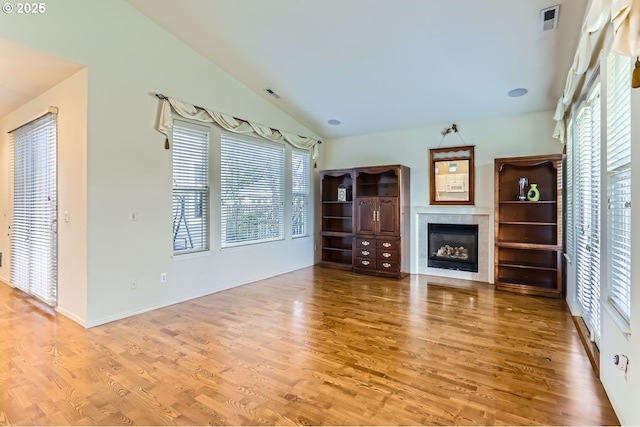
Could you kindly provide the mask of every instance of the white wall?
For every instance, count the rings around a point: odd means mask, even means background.
[[[321,165],[323,169],[345,168],[368,165],[401,163],[411,168],[411,206],[429,206],[429,149],[433,148],[466,145],[475,145],[475,206],[493,208],[493,160],[498,157],[506,157],[541,154],[560,153],[563,147],[559,142],[551,137],[553,130],[552,111],[531,114],[498,118],[480,121],[457,123],[460,137],[455,134],[448,134],[443,141],[441,132],[452,124],[447,122],[439,126],[341,138],[327,141]]]
[[[623,334],[616,317],[618,316],[605,299],[607,294],[606,269],[606,261],[602,263],[604,269],[601,293],[603,297],[600,355],[600,378],[614,407],[622,425],[640,425],[640,409],[637,404],[640,394],[640,334],[640,269],[633,261],[633,255],[637,258],[640,253],[640,215],[633,213],[631,221],[632,238],[631,245],[632,268],[631,273],[631,335]],[[632,161],[632,200],[640,200],[640,181],[638,177],[640,172],[640,125],[637,120],[640,114],[640,89],[633,89],[631,107],[632,127],[631,131]],[[614,365],[613,360],[615,354],[627,355],[630,361],[629,370],[626,375]],[[606,218],[606,204],[604,204],[602,218]],[[632,208],[634,213],[638,208],[637,204],[633,204]]]
[[[411,168],[411,203],[412,211],[439,213],[443,212],[464,214],[478,212],[491,212],[491,224],[493,224],[494,195],[494,158],[543,154],[560,153],[563,147],[559,142],[551,137],[553,130],[552,111],[531,114],[498,118],[487,120],[458,123],[459,135],[449,133],[443,141],[441,132],[452,124],[448,122],[438,126],[341,138],[327,141],[320,167],[324,169],[331,169],[384,164],[403,164]],[[459,206],[429,206],[429,148],[459,146],[461,145],[475,145],[475,207]],[[412,255],[411,272],[417,273],[417,253]],[[417,224],[412,220],[411,235],[415,237]],[[490,248],[494,244],[491,235]],[[493,275],[491,270],[490,281]]]
[[[9,147],[10,137],[8,132],[46,113],[50,106],[58,107],[58,147],[58,294],[58,310],[81,322],[85,321],[87,316],[87,293],[86,289],[87,273],[86,251],[87,245],[87,232],[86,209],[87,204],[86,171],[87,159],[86,153],[87,139],[87,70],[83,69],[10,114],[0,118],[0,161],[2,173],[0,177],[0,229],[9,230],[12,202],[9,192]],[[0,233],[0,250],[4,255],[3,265],[0,269],[0,280],[9,284],[11,263],[10,250],[10,238],[7,233]],[[63,211],[71,212],[69,223],[63,220]]]
[[[79,311],[65,313],[86,326],[90,326],[313,264],[313,237],[223,250],[219,250],[219,242],[212,239],[212,251],[205,255],[176,260],[172,259],[171,152],[164,149],[164,137],[154,130],[158,100],[149,93],[158,92],[199,105],[278,128],[313,137],[313,133],[153,23],[123,1],[74,0],[58,0],[41,16],[0,15],[0,37],[85,65],[88,71],[87,137],[87,208],[86,287],[87,301],[86,314]],[[84,214],[69,205],[71,219]],[[138,221],[133,222],[128,218],[131,211],[138,212]],[[159,275],[165,271],[169,282],[161,284]],[[134,279],[138,285],[135,291],[129,290]],[[218,224],[212,220],[212,237]],[[215,211],[217,198],[212,197],[212,206]],[[67,297],[61,290],[61,300]]]

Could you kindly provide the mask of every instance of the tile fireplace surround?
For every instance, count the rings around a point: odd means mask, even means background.
[[[414,238],[414,249],[413,247],[415,272],[420,274],[493,283],[493,234],[490,227],[493,223],[493,208],[463,207],[426,207],[413,209],[413,217],[416,221],[417,234]],[[427,267],[428,223],[457,224],[478,224],[478,273]]]

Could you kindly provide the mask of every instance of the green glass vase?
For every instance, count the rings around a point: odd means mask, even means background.
[[[530,183],[530,188],[527,194],[527,199],[530,201],[538,201],[540,198],[540,193],[537,187],[537,184],[533,183],[531,185]]]

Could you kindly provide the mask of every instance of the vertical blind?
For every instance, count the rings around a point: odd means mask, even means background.
[[[172,203],[173,221],[173,254],[180,254],[208,250],[209,244],[209,128],[175,121],[173,127],[172,145],[173,149],[173,199]]]
[[[607,61],[607,145],[606,149],[607,187],[607,218],[608,244],[607,265],[608,299],[626,321],[630,323],[631,308],[631,186],[631,59],[610,52]]]
[[[308,235],[309,202],[310,188],[309,165],[310,157],[308,152],[293,150],[292,153],[292,204],[293,208],[292,219],[292,237],[298,237]]]
[[[588,100],[580,108],[577,115],[575,125],[576,147],[574,147],[575,159],[575,195],[574,214],[577,238],[576,248],[577,297],[582,310],[583,318],[592,335],[593,340],[598,344],[600,336],[600,202],[600,103],[599,99],[600,87],[597,83],[589,94]]]
[[[12,134],[13,138],[10,153],[12,169],[11,176],[13,187],[13,208],[11,226],[11,280],[13,285],[51,305],[55,305],[57,301],[57,214],[56,171],[57,115],[50,113],[15,130]]]
[[[284,237],[284,181],[285,149],[283,145],[254,139],[250,137],[223,132],[221,139],[221,243],[222,247],[281,239]]]

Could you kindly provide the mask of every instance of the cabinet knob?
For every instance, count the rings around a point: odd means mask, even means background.
[[[361,251],[361,253],[363,256],[367,256],[371,254],[369,253],[371,252],[365,250]]]
[[[382,245],[383,247],[388,248],[392,246],[392,244],[388,242],[383,242]]]
[[[368,266],[370,263],[370,262],[366,260],[363,260],[361,261],[362,265]]]
[[[385,268],[390,268],[391,266],[391,264],[390,263],[386,263],[386,262],[381,265]]]
[[[383,257],[388,258],[392,256],[392,254],[388,253],[387,254],[386,252],[382,254]]]
[[[361,245],[362,244],[364,246],[369,246],[370,244],[370,242],[368,241],[362,241]]]

